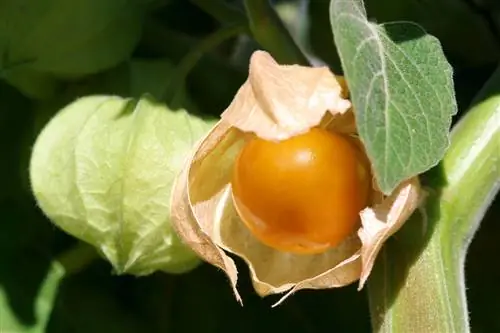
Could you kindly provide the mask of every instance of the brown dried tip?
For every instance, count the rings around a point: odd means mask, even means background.
[[[250,134],[267,140],[281,141],[306,132],[316,126],[332,131],[349,134],[357,145],[362,148],[362,144],[356,137],[355,120],[343,78],[337,78],[327,67],[313,68],[294,65],[290,66],[278,65],[268,53],[258,50],[251,57],[248,78],[237,93],[231,104],[223,113],[220,121],[194,149],[193,155],[178,179],[172,195],[172,217],[174,225],[180,236],[200,257],[226,272],[237,298],[241,301],[237,291],[237,270],[234,262],[227,253],[237,254],[248,264],[255,290],[261,296],[287,292],[278,303],[299,289],[321,289],[345,286],[359,279],[361,288],[369,275],[376,257],[385,240],[397,231],[417,207],[420,187],[416,178],[403,183],[387,199],[374,186],[371,191],[370,206],[360,211],[360,228],[337,246],[319,254],[298,254],[282,252],[261,243],[246,227],[236,211],[232,197],[231,179],[235,160]]]

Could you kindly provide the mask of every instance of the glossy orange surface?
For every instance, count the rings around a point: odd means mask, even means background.
[[[266,141],[258,138],[251,139],[243,148],[236,161],[232,181],[234,203],[242,220],[254,235],[263,243],[280,251],[308,254],[319,253],[338,245],[359,227],[359,212],[366,206],[371,180],[367,164],[360,151],[347,137],[318,128],[314,128],[307,133],[279,142]]]

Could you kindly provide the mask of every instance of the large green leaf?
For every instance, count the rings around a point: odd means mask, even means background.
[[[54,85],[53,77],[72,78],[98,72],[118,64],[130,55],[141,35],[142,22],[146,12],[148,0],[138,0],[125,2],[120,0],[78,0],[74,1],[48,0],[31,1],[23,0],[5,0],[0,3],[0,75],[15,85],[26,94],[36,97],[46,97],[48,86]]]
[[[359,133],[374,167],[375,176],[381,189],[386,193],[390,192],[403,180],[427,170],[438,163],[448,146],[448,134],[452,116],[456,113],[456,104],[452,79],[452,70],[444,56],[438,40],[426,34],[420,26],[410,23],[392,23],[377,25],[367,20],[362,0],[345,1],[341,0],[332,0],[330,11],[332,29],[353,102]]]

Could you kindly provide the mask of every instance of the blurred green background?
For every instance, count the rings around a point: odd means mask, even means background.
[[[188,274],[179,276],[159,274],[141,278],[111,275],[111,266],[100,259],[72,275],[63,276],[54,265],[54,259],[73,247],[77,241],[61,232],[47,220],[37,208],[29,190],[28,166],[31,147],[40,128],[61,106],[79,96],[91,93],[110,93],[133,97],[137,92],[134,88],[152,69],[144,68],[158,59],[176,64],[205,37],[224,25],[187,0],[150,1],[142,26],[142,31],[131,56],[110,68],[76,78],[56,78],[56,91],[42,99],[29,98],[4,80],[0,82],[0,208],[0,332],[10,333],[39,332],[61,333],[166,332],[275,332],[279,330],[290,332],[371,332],[365,291],[358,292],[355,285],[335,290],[299,292],[277,308],[270,308],[276,298],[261,299],[254,294],[244,265],[239,262],[244,308],[236,302],[224,275],[214,267],[202,265]],[[495,68],[500,58],[500,5],[493,1],[458,0],[365,0],[370,18],[378,22],[393,20],[410,20],[418,22],[441,40],[447,56],[455,70],[455,82],[460,114],[467,110],[473,97]],[[500,266],[496,257],[500,252],[500,201],[497,197],[473,240],[466,260],[466,281],[472,332],[500,332]],[[249,54],[259,46],[249,38],[242,36],[226,41],[205,55],[189,74],[186,83],[192,103],[187,107],[207,114],[218,115],[224,110],[245,78]],[[340,69],[328,20],[328,0],[311,0],[307,1],[273,1],[299,45],[304,48],[314,64],[328,63],[337,73]],[[147,90],[158,90],[159,95],[166,83],[161,74]],[[225,1],[243,10],[241,1]],[[0,31],[7,28],[0,22]]]

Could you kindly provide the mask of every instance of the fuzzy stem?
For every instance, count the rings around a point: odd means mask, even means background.
[[[61,254],[57,259],[57,260],[62,267],[64,267],[65,274],[69,275],[78,273],[84,269],[89,265],[95,260],[99,258],[98,252],[95,248],[88,244],[83,242],[79,242],[78,244],[66,251]]]
[[[250,24],[250,29],[255,40],[265,49],[270,52],[277,61],[282,64],[298,64],[308,66],[310,62],[297,45],[274,9],[273,9],[268,0],[245,0],[245,5]]]
[[[470,332],[464,278],[464,262],[469,243],[485,213],[500,187],[500,68],[492,77],[478,96],[477,102],[452,130],[451,143],[442,163],[422,177],[430,186],[426,203],[384,247],[368,282],[368,289],[373,332],[401,332],[410,333],[433,332]]]

